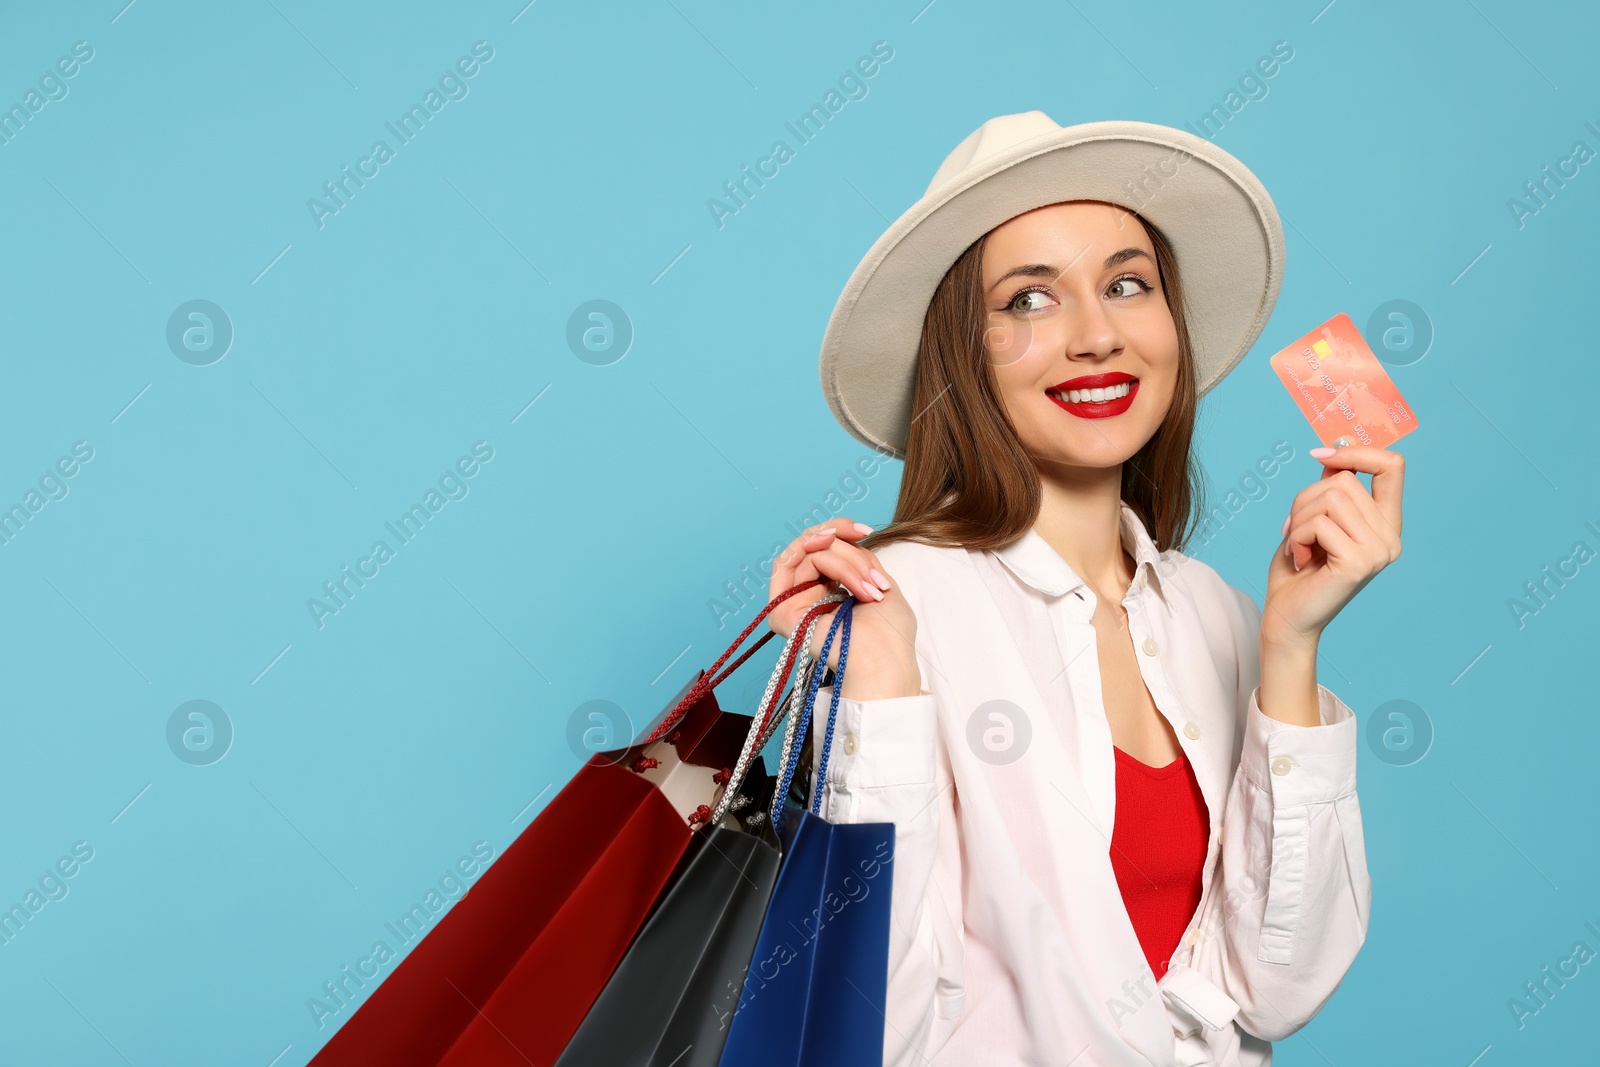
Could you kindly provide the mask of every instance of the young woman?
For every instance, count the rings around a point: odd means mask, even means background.
[[[893,523],[877,533],[844,517],[811,528],[774,563],[772,593],[820,576],[859,599],[822,803],[830,820],[896,824],[885,1065],[1267,1065],[1275,1042],[1306,1024],[1334,992],[1366,936],[1371,892],[1356,787],[1358,724],[1349,707],[1316,680],[1317,643],[1328,622],[1400,552],[1402,456],[1367,446],[1314,450],[1322,477],[1295,494],[1268,569],[1264,606],[1182,551],[1200,482],[1191,454],[1197,400],[1241,360],[1265,324],[1282,282],[1282,226],[1262,185],[1237,159],[1190,133],[1140,122],[1099,122],[1062,129],[1037,111],[988,121],[947,158],[925,195],[867,253],[834,311],[822,351],[823,386],[836,417],[857,438],[906,461]],[[820,593],[794,596],[769,617],[784,636]]]

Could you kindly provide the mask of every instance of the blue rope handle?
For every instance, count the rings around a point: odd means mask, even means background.
[[[854,601],[853,597],[842,606],[843,621],[838,667],[832,680],[831,698],[827,725],[817,769],[816,787],[811,798],[811,811],[813,815],[820,815],[820,806],[833,736],[850,642]]]
[[[776,834],[780,828],[785,803],[797,769],[801,750],[807,737],[816,698],[825,670],[821,669],[825,664],[836,634],[842,625],[848,635],[850,618],[856,599],[848,596],[833,614],[833,619],[817,657],[818,669],[813,671],[803,706],[799,715],[794,741],[790,751],[785,754],[785,766],[780,780],[774,791],[770,815],[772,830]],[[842,680],[848,636],[842,646],[839,667],[834,680],[833,703],[836,708]],[[831,739],[831,728],[825,740],[819,766],[825,769],[827,745]],[[820,795],[823,779],[819,778],[816,793]]]

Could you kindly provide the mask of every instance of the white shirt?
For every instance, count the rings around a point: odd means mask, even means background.
[[[821,814],[833,821],[896,823],[884,1061],[885,1066],[1124,1067],[1211,1064],[1220,1067],[1265,1067],[1272,1046],[1308,1022],[1334,992],[1366,937],[1371,892],[1356,785],[1358,723],[1349,707],[1319,684],[1320,726],[1300,727],[1269,718],[1258,708],[1260,607],[1206,564],[1174,550],[1158,552],[1135,512],[1123,503],[1121,530],[1137,572],[1123,600],[1142,677],[1191,764],[1211,813],[1201,901],[1161,981],[1156,983],[1123,903],[1109,855],[1116,803],[1113,742],[1102,699],[1092,591],[1035,529],[999,551],[971,551],[895,541],[876,554],[915,613],[923,695],[866,701],[840,700]],[[813,718],[814,743],[820,746],[832,687],[820,691]]]

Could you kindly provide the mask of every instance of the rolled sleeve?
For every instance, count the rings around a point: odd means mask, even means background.
[[[963,851],[955,811],[956,797],[943,739],[940,735],[937,697],[927,694],[863,701],[840,699],[822,795],[821,815],[834,823],[894,822],[895,844],[886,1016],[894,1024],[886,1028],[883,1062],[886,1067],[922,1066],[950,1038],[961,1012],[965,994],[962,912]],[[819,691],[812,729],[813,751],[820,752],[826,730],[829,690]]]
[[[935,776],[936,744],[936,715],[934,697],[925,692],[920,695],[859,701],[841,697],[828,759],[824,814],[835,822],[865,821],[856,812],[859,802],[869,791],[906,786],[931,786]],[[827,716],[821,712],[832,702],[831,686],[818,692],[812,724],[813,751],[820,753],[826,736]]]
[[[1202,954],[1197,967],[1239,1006],[1239,1023],[1247,1031],[1270,1042],[1283,1039],[1312,1018],[1336,988],[1366,938],[1371,892],[1356,781],[1358,722],[1351,709],[1319,683],[1319,725],[1307,727],[1276,721],[1259,710],[1259,685],[1249,696],[1241,760],[1223,817],[1223,939]]]
[[[1252,691],[1248,705],[1240,767],[1255,785],[1272,796],[1274,807],[1281,808],[1332,801],[1356,791],[1357,745],[1358,724],[1352,710],[1320,682],[1317,687],[1320,725],[1307,727],[1283,722],[1265,714],[1259,707],[1259,685]]]

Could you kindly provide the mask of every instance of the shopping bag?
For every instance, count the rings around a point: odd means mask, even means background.
[[[777,604],[818,581],[796,585],[770,601],[709,669],[696,673],[656,724],[647,725],[628,746],[595,753],[463,897],[449,910],[312,1060],[312,1067],[441,1067],[452,1046],[473,1031],[467,1045],[481,1057],[473,1063],[548,1064],[560,1053],[671,880],[686,868],[686,854],[724,789],[751,718],[721,711],[713,689],[774,636],[770,631],[722,671],[723,666]],[[498,1046],[475,1032],[495,1034]]]
[[[738,999],[740,978],[747,968],[779,867],[777,841],[759,820],[737,828],[723,819],[720,806],[693,859],[640,933],[554,1067],[716,1067],[727,1032],[727,1021]],[[729,788],[736,787],[748,771],[761,766],[759,751],[778,720],[764,710],[753,719]],[[778,668],[782,672],[797,646],[805,657],[818,618],[844,599],[834,595],[812,606],[793,633]],[[768,686],[769,695],[781,690],[782,680]],[[800,676],[810,682],[804,665]]]
[[[787,762],[773,796],[772,819],[782,845],[781,867],[745,978],[720,1063],[722,1067],[881,1067],[883,1052],[895,826],[891,823],[833,824],[818,814],[848,653],[853,599],[847,599],[837,611],[834,627],[842,627],[839,659],[808,812],[788,796],[823,672],[816,672],[800,716],[791,717],[790,730],[799,736],[787,746]],[[824,663],[834,634],[831,627],[819,660]]]

